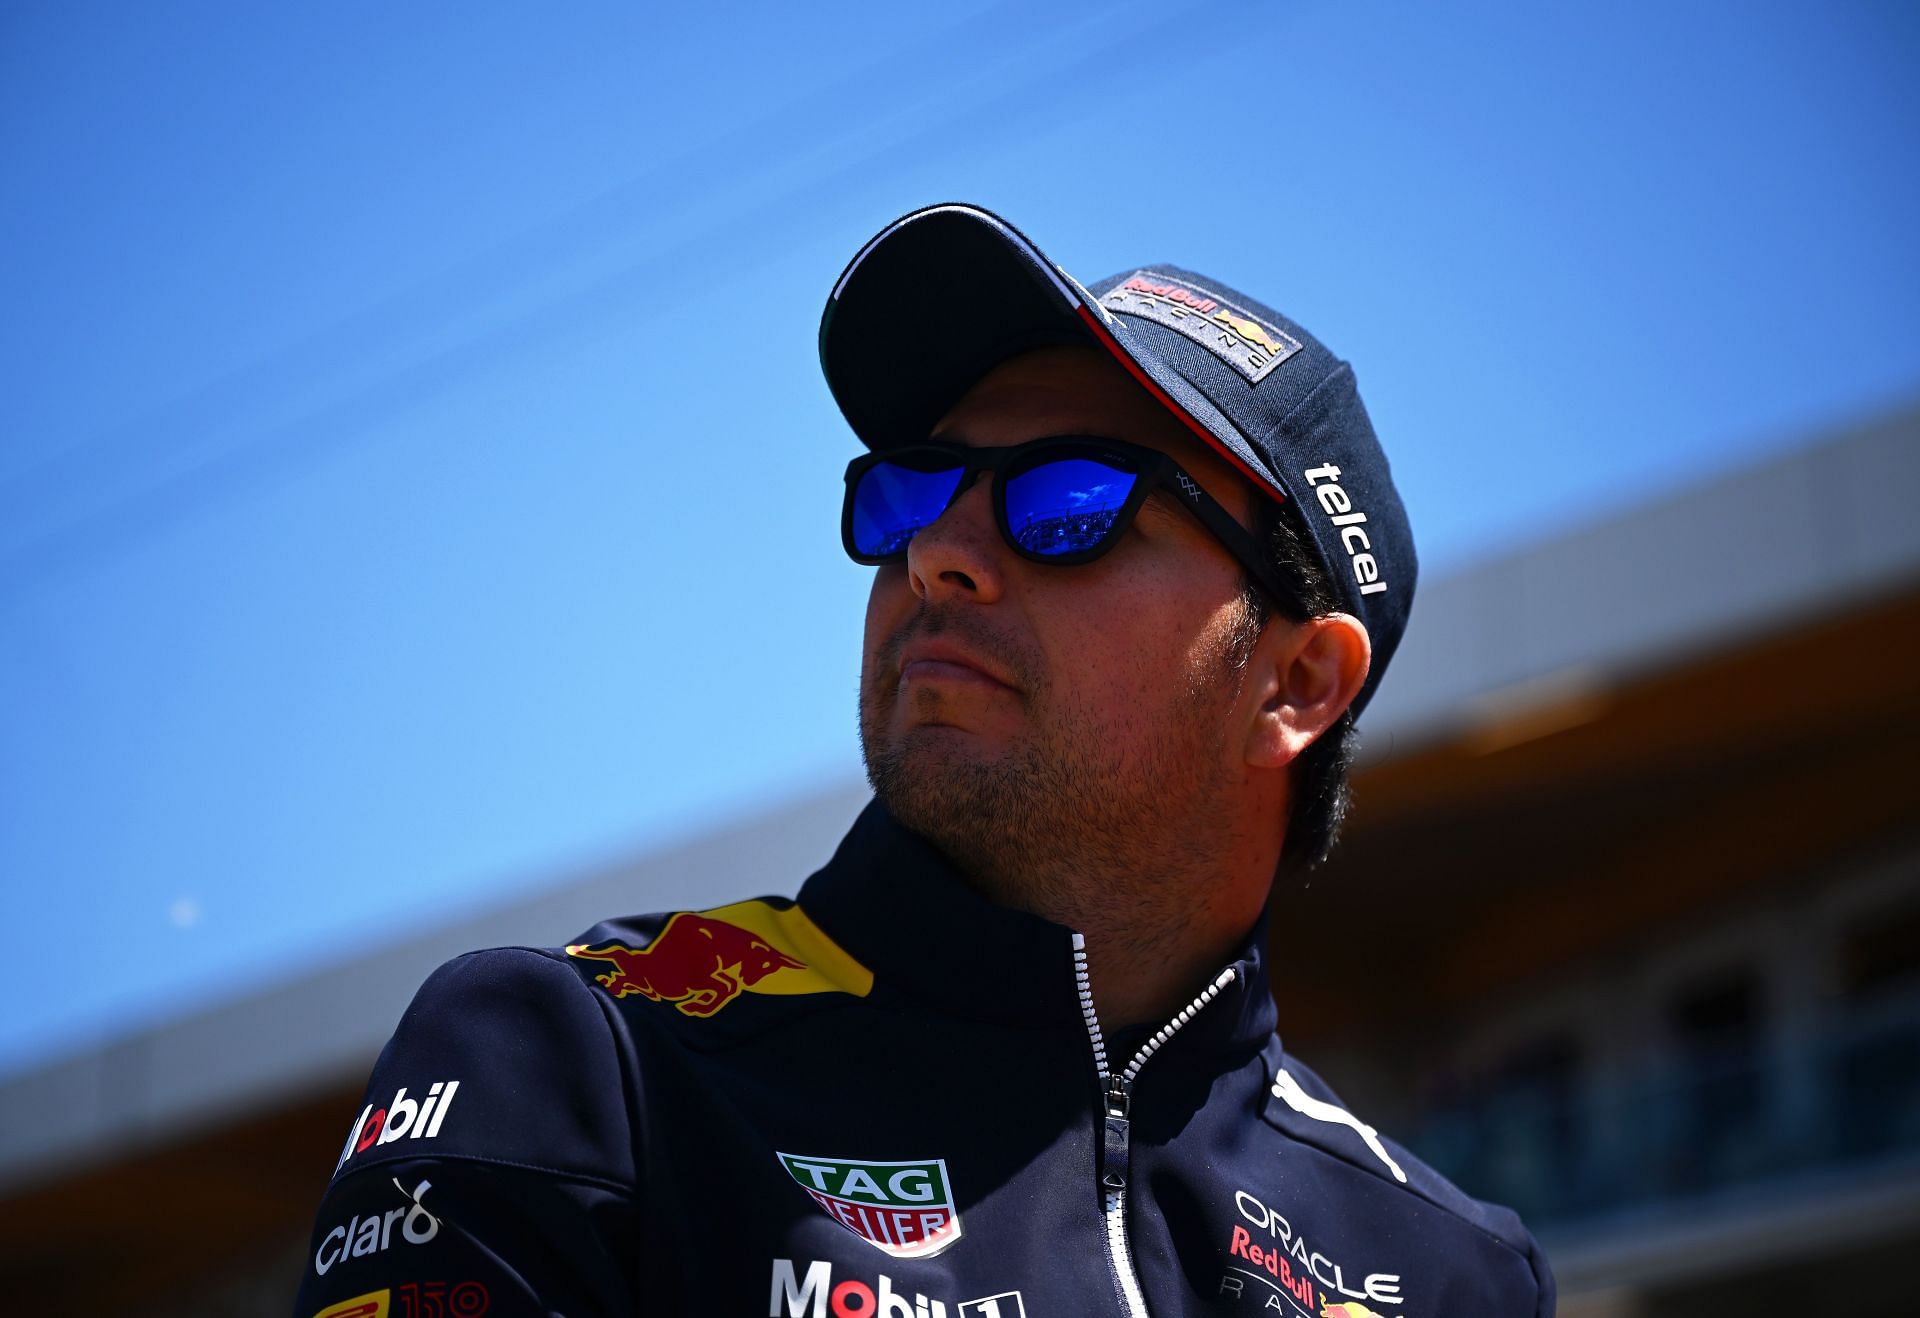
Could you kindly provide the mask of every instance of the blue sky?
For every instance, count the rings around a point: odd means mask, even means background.
[[[818,376],[813,337],[826,292],[852,251],[893,216],[933,200],[970,199],[1005,213],[1083,281],[1155,261],[1204,270],[1285,310],[1354,362],[1433,574],[1637,502],[1920,394],[1920,22],[1905,4],[1522,5],[1183,4],[335,6],[12,4],[0,29],[0,729],[1,1073],[307,969],[405,931],[859,773],[852,704],[865,576],[837,547],[839,472],[854,449]],[[748,889],[788,888],[798,876],[746,876]]]

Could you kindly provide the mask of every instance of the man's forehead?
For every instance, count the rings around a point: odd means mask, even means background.
[[[1110,356],[1091,347],[1059,346],[1032,350],[1007,359],[984,374],[935,426],[930,437],[977,446],[1008,445],[1051,434],[1086,433],[1126,440],[1163,450],[1219,494],[1223,488],[1245,488],[1245,482],[1231,467],[1192,435],[1185,425],[1140,386]]]

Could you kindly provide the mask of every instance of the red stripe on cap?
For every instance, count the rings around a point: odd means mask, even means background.
[[[1256,471],[1241,457],[1228,447],[1206,427],[1194,418],[1141,369],[1138,364],[1084,304],[1078,304],[1075,310],[1103,346],[1151,395],[1191,429],[1209,447],[1225,458],[1262,491],[1278,502],[1285,502],[1286,496],[1274,487],[1270,478]]]

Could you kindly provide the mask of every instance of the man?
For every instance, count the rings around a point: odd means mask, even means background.
[[[605,923],[565,949],[499,949],[454,960],[429,979],[381,1057],[322,1206],[297,1315],[752,1314],[852,1318],[1050,1318],[1080,1314],[1538,1315],[1554,1305],[1546,1262],[1513,1214],[1469,1199],[1346,1110],[1279,1042],[1262,956],[1275,873],[1320,859],[1344,809],[1347,736],[1400,638],[1416,573],[1410,534],[1349,369],[1293,322],[1213,281],[1161,265],[1082,289],[998,217],[948,205],[905,216],[861,250],[835,288],[820,330],[823,368],[849,423],[871,451],[850,465],[841,532],[850,555],[877,566],[866,626],[859,722],[876,801],[799,895]]]

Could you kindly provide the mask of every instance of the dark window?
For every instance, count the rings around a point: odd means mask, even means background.
[[[1836,1154],[1845,1157],[1876,1155],[1920,1148],[1920,897],[1911,897],[1857,918],[1842,934],[1838,956],[1842,999],[1831,1035],[1829,1070],[1833,1110],[1829,1124]]]
[[[1916,897],[1859,918],[1843,933],[1840,948],[1840,975],[1842,992],[1850,1001],[1920,988],[1920,897]]]
[[[1477,1194],[1514,1206],[1524,1214],[1542,1218],[1562,1216],[1583,1206],[1585,1183],[1576,1173],[1581,1135],[1577,1101],[1583,1056],[1571,1035],[1553,1034],[1522,1045],[1464,1087],[1451,1104],[1429,1114],[1422,1133],[1420,1151]]]
[[[1693,1190],[1728,1182],[1754,1172],[1765,1142],[1762,1126],[1768,1105],[1769,1073],[1764,1065],[1763,1037],[1764,1011],[1761,983],[1752,968],[1728,967],[1683,984],[1668,1002],[1668,1023],[1675,1046],[1673,1122],[1665,1166],[1669,1190]]]

